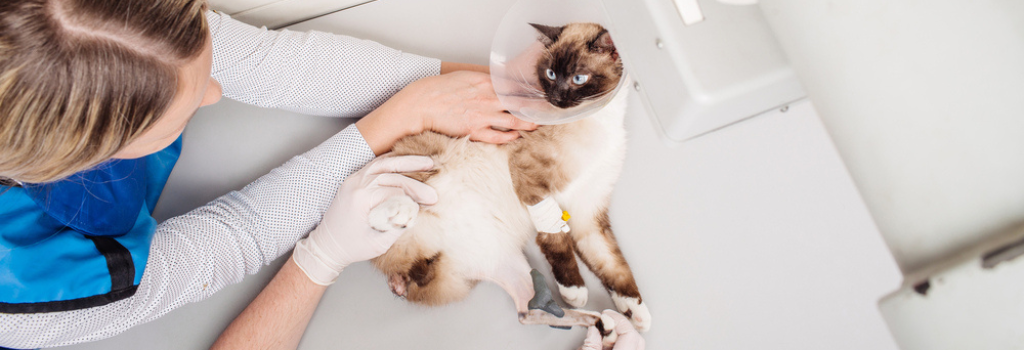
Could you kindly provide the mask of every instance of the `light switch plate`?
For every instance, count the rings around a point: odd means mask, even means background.
[[[211,7],[226,12],[236,19],[257,26],[264,26],[274,29],[279,28],[352,7],[371,2],[376,0],[210,0]]]
[[[686,26],[674,0],[603,0],[611,18],[613,38],[622,55],[627,70],[636,83],[633,87],[640,95],[653,119],[668,140],[681,142],[802,98],[805,94],[758,7],[730,5],[711,0],[700,0],[698,4],[704,20]]]

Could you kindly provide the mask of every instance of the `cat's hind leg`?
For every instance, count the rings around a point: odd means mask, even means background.
[[[481,276],[481,278],[495,283],[502,287],[512,298],[517,311],[520,323],[527,325],[545,325],[557,327],[569,327],[576,326],[587,327],[595,325],[602,317],[599,313],[582,310],[570,309],[565,309],[563,316],[559,317],[543,310],[529,308],[529,303],[535,294],[533,282],[530,272],[531,268],[523,255],[519,254],[518,256],[508,259],[497,270]]]
[[[619,312],[630,318],[636,328],[643,332],[649,330],[651,323],[651,316],[647,306],[643,301],[629,266],[621,252],[611,229],[606,209],[598,211],[596,215],[585,216],[581,215],[574,216],[570,222],[571,234],[580,257],[587,266],[598,276],[602,283],[610,292],[614,303]]]
[[[551,266],[560,293],[564,301],[574,308],[580,308],[586,305],[589,292],[579,271],[574,252],[574,243],[571,237],[566,233],[553,233],[539,232],[535,240]]]

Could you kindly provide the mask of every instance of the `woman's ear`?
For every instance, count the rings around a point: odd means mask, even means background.
[[[211,105],[217,102],[221,99],[222,95],[222,88],[220,84],[215,80],[211,77],[209,80],[207,88],[202,100],[199,106],[204,106]]]

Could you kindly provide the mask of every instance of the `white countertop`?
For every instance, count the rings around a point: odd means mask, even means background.
[[[642,295],[651,308],[653,327],[645,336],[649,349],[896,349],[876,305],[879,298],[900,286],[899,272],[809,102],[794,103],[786,112],[772,111],[681,145],[664,144],[634,95],[625,121],[631,138],[625,168],[612,200],[610,215],[622,249],[635,274]],[[350,266],[324,297],[299,348],[306,349],[576,349],[586,332],[519,325],[510,299],[498,286],[482,283],[462,302],[438,308],[419,307],[392,296],[382,276],[365,263]],[[181,214],[252,180],[338,131],[353,120],[311,117],[224,101],[201,110],[186,130],[184,151],[157,208],[157,219]],[[329,31],[375,40],[403,50],[449,60],[486,64],[491,33],[511,1],[448,0],[444,1],[382,0],[296,25],[292,29]],[[185,306],[156,321],[104,341],[73,346],[66,349],[196,349],[208,347],[228,323],[242,310],[276,271],[284,259],[203,302]],[[589,310],[611,308],[610,299],[592,274],[584,272],[591,291]],[[530,247],[531,262],[548,276],[551,272],[534,247]]]

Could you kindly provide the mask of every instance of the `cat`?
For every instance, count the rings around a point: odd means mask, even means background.
[[[588,291],[578,269],[576,254],[610,292],[615,305],[641,332],[650,328],[650,313],[637,288],[633,275],[613,236],[607,212],[609,198],[622,167],[626,142],[624,119],[628,89],[619,89],[606,105],[587,118],[561,125],[544,125],[505,145],[481,143],[430,132],[400,139],[387,156],[424,155],[434,158],[436,168],[428,172],[405,174],[434,187],[440,195],[437,204],[421,208],[407,198],[393,198],[370,210],[371,225],[382,231],[394,226],[408,229],[388,251],[371,262],[386,275],[391,292],[412,302],[429,305],[441,305],[463,299],[480,280],[498,284],[512,297],[521,323],[563,326],[594,325],[600,317],[597,313],[569,309],[561,319],[540,310],[529,310],[527,305],[534,293],[529,267],[523,250],[532,235],[552,267],[563,301],[577,309],[587,304]],[[546,52],[537,62],[537,77],[549,104],[568,109],[613,92],[623,74],[621,61],[608,32],[602,26],[590,23],[573,23],[560,27],[531,24],[539,33]],[[538,203],[549,196],[571,215],[568,233],[537,232],[527,207]]]

